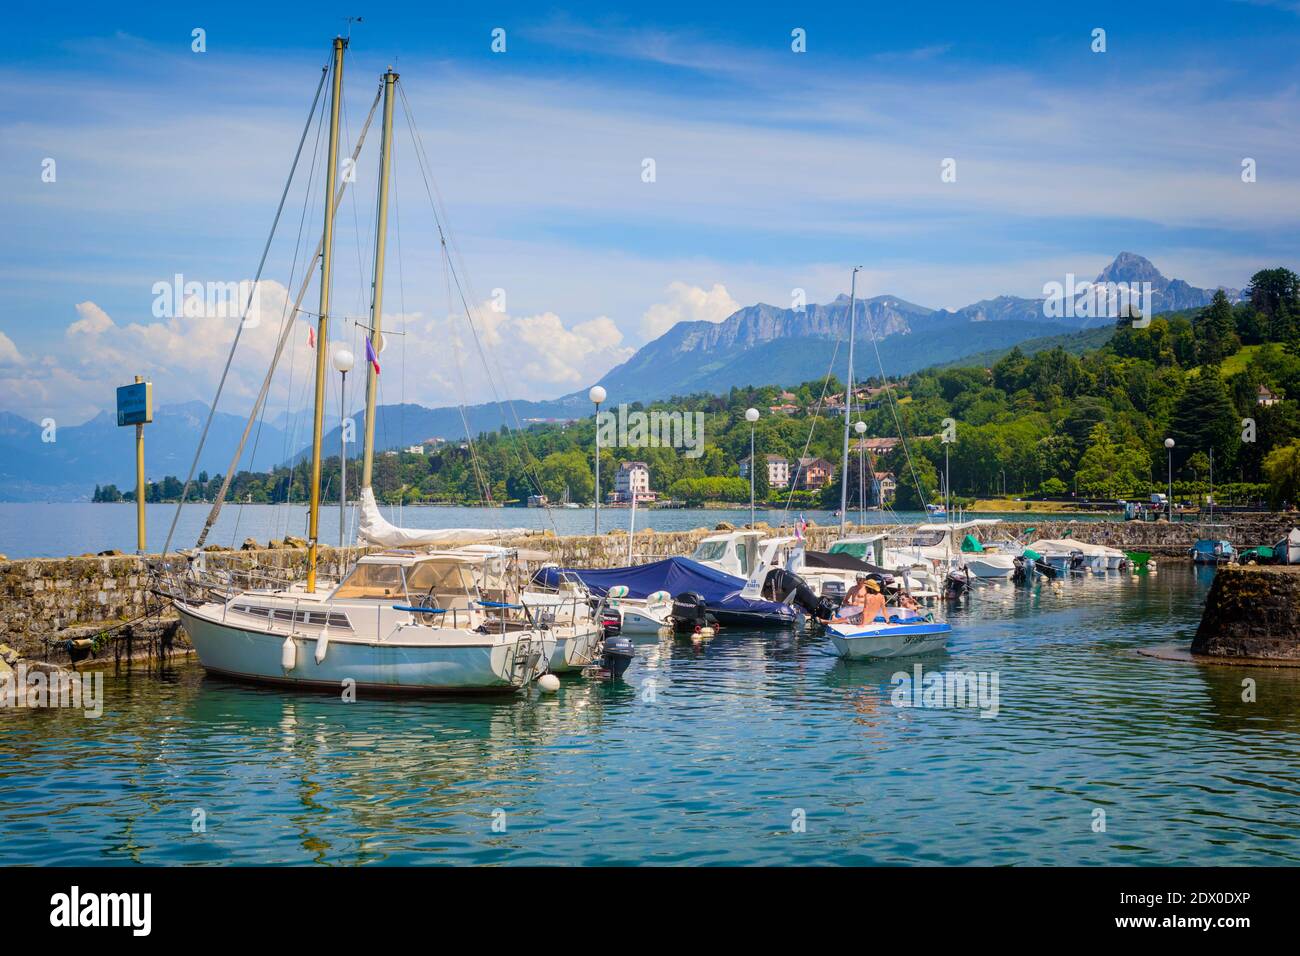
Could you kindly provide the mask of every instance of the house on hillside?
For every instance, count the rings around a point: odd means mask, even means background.
[[[657,493],[650,489],[650,474],[648,465],[641,461],[628,461],[620,464],[619,468],[615,475],[614,490],[608,497],[611,504],[631,504],[634,498],[639,503],[657,501]]]
[[[798,469],[795,478],[795,489],[806,491],[816,491],[823,488],[833,480],[834,467],[828,460],[818,457],[806,457],[799,459]]]
[[[1260,384],[1257,389],[1257,396],[1256,400],[1257,404],[1266,407],[1270,407],[1277,404],[1280,400],[1278,396],[1266,385]]]
[[[789,460],[779,455],[773,454],[767,454],[763,456],[767,467],[768,483],[770,488],[787,488],[790,482]],[[748,479],[750,472],[750,460],[748,456],[740,461],[740,477]]]

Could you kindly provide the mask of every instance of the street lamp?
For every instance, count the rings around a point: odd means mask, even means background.
[[[346,513],[347,503],[346,468],[346,400],[345,395],[346,375],[354,367],[354,357],[351,351],[342,347],[335,350],[332,359],[333,367],[341,374],[340,397],[340,436],[341,446],[340,519],[339,542],[340,550],[345,546]]]
[[[1175,441],[1171,438],[1166,438],[1164,444],[1167,450],[1168,458],[1168,502],[1167,509],[1169,522],[1172,523],[1172,508],[1173,504],[1172,485],[1172,451],[1175,446]]]
[[[942,439],[942,443],[944,447],[945,455],[944,494],[944,504],[945,520],[951,522],[951,501],[950,480],[949,457],[949,446],[952,440],[946,433]]]
[[[860,420],[854,424],[854,429],[859,438],[859,486],[860,508],[860,525],[865,524],[865,447],[860,440],[868,427],[864,421]]]
[[[588,396],[595,406],[596,431],[595,436],[595,489],[594,512],[594,533],[599,536],[600,473],[599,410],[600,404],[605,401],[607,394],[606,389],[596,384],[590,388]]]
[[[750,506],[751,516],[750,527],[755,526],[755,475],[757,464],[755,458],[755,424],[761,415],[756,408],[750,407],[745,413],[745,418],[751,425],[750,474]]]

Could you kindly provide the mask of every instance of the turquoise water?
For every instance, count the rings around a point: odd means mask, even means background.
[[[701,645],[674,639],[643,645],[623,687],[566,678],[559,694],[500,700],[341,700],[257,689],[206,677],[196,664],[108,679],[106,713],[96,721],[64,711],[0,711],[0,864],[813,864],[1297,864],[1300,853],[1300,671],[1211,667],[1139,657],[1135,649],[1189,639],[1210,574],[1172,565],[1154,574],[982,591],[950,616],[955,632],[947,653],[890,664],[846,664],[826,655],[824,637],[729,631]],[[926,669],[997,672],[1000,712],[894,707],[890,675],[920,662]],[[1243,678],[1256,680],[1256,703],[1241,701]],[[206,813],[206,833],[192,833],[193,810]],[[1093,831],[1097,809],[1106,811],[1106,832]]]

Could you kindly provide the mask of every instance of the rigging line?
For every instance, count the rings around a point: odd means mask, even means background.
[[[866,309],[868,328],[881,376],[882,384],[889,402],[891,412],[904,452],[907,464],[917,490],[919,502],[924,506],[926,499],[913,462],[906,437],[901,426],[889,381],[885,374],[871,317],[870,309]],[[949,516],[945,514],[945,520],[950,520]]]
[[[300,137],[288,177],[284,186],[270,230],[263,249],[255,277],[244,305],[227,358],[194,455],[181,496],[171,522],[164,544],[163,555],[167,554],[186,498],[223,390],[241,337],[245,318],[261,277],[299,161],[330,67],[326,66],[322,72],[303,131]]]
[[[305,192],[298,230],[294,243],[294,254],[286,289],[292,288],[296,277],[301,245],[306,217],[314,192],[313,186],[315,177],[309,176]],[[311,162],[308,168],[314,174],[320,153],[320,144],[325,112],[321,109],[318,118]],[[250,462],[250,471],[254,469],[268,403],[264,405],[259,419]],[[240,502],[231,539],[232,547],[237,539],[247,499]],[[288,300],[286,295],[280,319],[279,332],[284,331],[286,321],[296,321],[295,317],[290,317]],[[274,492],[272,489],[271,507],[271,530],[279,531],[280,521],[275,509]],[[290,380],[286,398],[286,415],[292,396],[292,382],[296,356],[296,352],[290,364]],[[288,514],[283,514],[284,530],[280,537],[288,533]]]
[[[540,478],[536,471],[536,457],[532,452],[513,403],[507,399],[506,404],[510,409],[515,422],[515,429],[511,429],[485,350],[479,337],[472,312],[466,299],[466,293],[461,284],[461,272],[465,271],[463,259],[443,228],[443,223],[447,218],[445,209],[440,210],[442,197],[438,193],[436,182],[432,182],[429,162],[422,138],[403,88],[398,87],[408,130],[434,217],[446,266],[453,278],[482,363],[493,398],[507,431],[516,433],[523,451],[516,450],[525,478],[531,483],[538,494],[542,493]],[[545,508],[548,520],[558,535],[558,530],[548,502]],[[453,252],[461,261],[461,271],[457,270],[452,259]],[[498,366],[498,375],[503,376]],[[469,296],[473,298],[472,288]],[[467,436],[472,445],[473,440]]]
[[[277,365],[283,352],[289,332],[295,323],[289,322],[281,336],[257,398],[242,435],[230,471],[237,467],[253,423],[267,394]],[[200,534],[195,548],[202,547],[203,542],[219,515],[231,478],[228,474]],[[323,252],[324,237],[323,233],[297,296],[292,314],[296,315],[308,288],[316,262]],[[354,162],[359,155],[382,94],[382,86],[377,92],[366,121],[362,129],[352,156]],[[332,201],[331,213],[335,215],[347,186],[346,180],[338,186],[335,197],[327,197],[327,201]]]
[[[806,457],[815,433],[821,409],[827,393],[837,357],[841,339],[837,338],[824,380],[821,393],[814,408],[813,418],[800,460]],[[795,482],[792,477],[784,511],[784,515],[788,516],[793,500]],[[800,467],[796,461],[796,478],[799,473]],[[756,465],[752,460],[750,464],[751,469]]]

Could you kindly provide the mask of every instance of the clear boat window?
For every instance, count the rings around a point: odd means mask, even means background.
[[[697,548],[693,558],[698,561],[718,561],[725,557],[727,546],[727,541],[707,542],[701,543]]]
[[[335,598],[400,598],[405,599],[405,591],[402,568],[396,565],[359,563],[339,586],[334,595]]]

